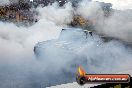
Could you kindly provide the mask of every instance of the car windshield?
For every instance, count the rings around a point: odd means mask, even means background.
[[[86,37],[86,35],[82,29],[63,29],[60,35],[59,40],[72,40],[85,39]]]

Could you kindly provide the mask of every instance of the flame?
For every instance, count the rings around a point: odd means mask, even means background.
[[[78,73],[79,71],[80,76],[85,76],[86,74],[85,70],[81,67],[83,66],[79,66],[78,69]]]

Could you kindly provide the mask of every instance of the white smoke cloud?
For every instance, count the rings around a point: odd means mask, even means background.
[[[97,31],[98,31],[108,36],[114,37],[120,39],[124,41],[131,42],[132,42],[131,36],[132,30],[132,10],[126,10],[124,11],[115,11],[110,17],[103,20],[101,24],[100,22],[98,27],[97,25]]]
[[[47,68],[49,68],[50,64],[49,64],[45,61],[47,63],[39,62],[38,62],[35,56],[33,51],[35,44],[39,42],[48,40],[52,39],[56,39],[59,35],[59,34],[62,29],[62,28],[66,26],[66,23],[69,23],[71,19],[72,15],[71,11],[72,9],[70,4],[67,4],[65,7],[61,8],[58,7],[56,3],[55,5],[42,8],[40,7],[37,9],[40,15],[39,18],[40,18],[38,22],[32,26],[27,28],[25,27],[18,27],[14,24],[10,23],[6,23],[0,22],[0,27],[1,25],[0,32],[0,69],[3,70],[3,68],[5,69],[0,75],[0,84],[2,88],[6,88],[10,87],[13,88],[18,85],[22,86],[22,88],[27,87],[30,88],[30,85],[37,85],[35,80],[39,80],[39,77],[36,77],[40,74],[46,75],[47,74],[49,78],[49,72],[50,72],[55,68],[51,68],[51,71],[49,69],[46,73]],[[44,82],[45,83],[44,85],[45,87],[46,83],[44,79],[47,78],[48,81],[48,79],[45,75],[44,77],[40,79],[40,83],[38,83],[39,87]],[[33,75],[37,76],[33,78],[34,80],[30,83],[28,82],[32,81],[27,77],[32,77]],[[35,71],[38,69],[40,69],[39,71]],[[11,83],[14,82],[16,83]]]
[[[43,8],[38,8],[39,12],[41,12],[41,17],[46,20],[48,20],[52,22],[56,23],[56,25],[60,25],[69,24],[70,23],[72,19],[73,9],[71,5],[71,3],[66,3],[68,4],[61,8],[58,7],[57,3],[53,4],[52,6],[48,6]],[[65,7],[65,11],[64,9]],[[59,14],[59,18],[58,16]],[[64,14],[65,13],[67,14]]]
[[[94,1],[98,1],[102,2],[111,3],[113,4],[113,8],[115,9],[122,10],[128,9],[132,9],[132,1],[130,0],[92,0]]]
[[[120,39],[127,42],[132,42],[131,38],[132,38],[131,34],[132,32],[132,25],[131,27],[132,19],[132,13],[131,15],[132,10],[130,10],[131,8],[129,7],[131,3],[131,1],[127,0],[125,4],[126,4],[126,7],[119,7],[121,0],[118,0],[118,4],[119,8],[112,7],[115,9],[112,12],[110,17],[106,18],[104,18],[103,14],[98,2],[94,2],[89,5],[88,6],[88,1],[84,0],[83,1],[80,5],[78,10],[80,11],[82,16],[86,18],[90,17],[91,18],[89,19],[94,18],[97,24],[95,24],[95,31],[99,33],[104,34],[106,36],[108,36]],[[108,58],[111,62],[112,58],[116,62],[116,66],[119,66],[118,71],[121,67],[122,65],[119,65],[120,61],[121,61],[122,64],[124,64],[125,68],[129,68],[129,65],[131,64],[129,62],[124,63],[123,60],[124,62],[124,58],[127,58],[127,59],[131,60],[131,51],[127,51],[127,49],[123,48],[126,46],[123,46],[116,42],[110,42],[112,43],[104,44],[103,49],[101,49],[95,50],[98,48],[94,48],[87,51],[91,51],[87,53],[85,54],[88,54],[88,59],[90,56],[89,56],[91,53],[92,52],[92,56],[94,59],[95,60],[97,60],[98,53],[97,55],[95,55],[97,50],[97,53],[101,52],[100,53],[98,58],[98,60],[101,55],[101,59],[100,61],[103,60],[102,58],[107,58],[108,61]],[[108,48],[110,49],[104,53],[109,52],[106,55],[106,57],[104,54],[100,54],[104,51],[101,51],[105,48],[109,49]],[[104,2],[110,3],[112,2],[109,2],[113,0],[110,0],[107,2],[107,0],[104,1]],[[114,52],[114,49],[116,49],[116,51],[120,51],[122,52]],[[106,64],[104,62],[104,66],[100,68],[103,69],[101,68],[105,67]],[[96,65],[95,68],[94,67],[92,68],[98,70],[97,69]],[[109,68],[109,70],[112,70],[114,68]],[[120,58],[120,60],[119,62],[118,63],[118,58]],[[115,54],[116,54],[118,53],[118,56],[114,55]],[[121,9],[122,10],[117,10],[117,9]],[[129,63],[128,65],[125,63]],[[115,3],[112,3],[113,4],[115,5]],[[117,46],[114,45],[118,44],[117,45]],[[110,52],[113,52],[113,55],[112,53]],[[98,71],[100,69],[99,67]],[[107,64],[108,65],[109,61]],[[113,66],[108,66],[111,67]],[[111,45],[111,49],[110,47]],[[123,56],[121,56],[122,54]],[[123,59],[122,57],[124,57]],[[115,1],[117,0],[114,0]],[[93,51],[94,50],[96,51]],[[111,56],[110,54],[111,53]]]
[[[113,10],[111,12],[111,16],[107,18],[104,18],[103,14],[104,14],[101,8],[101,7],[98,2],[90,2],[86,0],[83,0],[79,5],[79,7],[77,11],[77,13],[82,15],[82,16],[95,22],[95,25],[96,31],[104,35],[117,38],[127,42],[132,42],[131,36],[132,30],[132,25],[131,27],[132,23],[132,10],[128,7],[131,6],[132,6],[132,5],[128,5],[131,4],[131,1],[127,0],[127,1],[125,0],[124,3],[125,5],[126,3],[127,7],[121,7],[119,6],[122,1],[123,3],[123,0],[117,0],[119,1],[115,0],[114,1],[112,0],[108,0],[110,1],[105,0],[104,2],[115,4],[116,1],[119,4],[115,6],[117,6],[120,8],[113,8]],[[119,9],[125,8],[122,10],[117,10],[117,9],[121,8]],[[99,0],[102,1],[103,3],[103,0]]]
[[[98,5],[100,4],[96,2],[92,2],[87,0],[83,0],[83,1],[79,3],[77,11],[77,15],[78,14],[84,17],[84,18],[92,20],[96,19],[99,15],[103,15],[103,13],[100,5]]]
[[[0,0],[0,6],[8,5],[13,3],[17,3],[19,1],[17,0]]]
[[[62,28],[67,27],[67,24],[73,19],[71,19],[73,15],[73,7],[72,9],[70,2],[63,7],[58,7],[57,4],[52,5],[52,6],[43,7],[36,8],[39,13],[39,21],[35,24],[30,27],[18,27],[15,25],[11,23],[6,23],[0,22],[0,71],[1,69],[0,78],[0,84],[2,88],[19,88],[17,87],[24,88],[35,88],[49,86],[54,84],[58,84],[64,82],[70,82],[75,81],[74,77],[73,75],[76,69],[76,65],[73,69],[71,65],[78,64],[84,65],[88,72],[100,73],[101,72],[103,73],[120,71],[128,69],[131,69],[131,49],[126,48],[123,44],[118,42],[112,41],[107,43],[103,43],[100,38],[96,36],[92,38],[90,36],[87,40],[87,43],[82,43],[82,44],[75,42],[77,41],[73,41],[72,40],[73,44],[68,46],[71,47],[75,46],[75,50],[73,51],[67,51],[56,48],[56,46],[50,47],[50,45],[48,45],[46,49],[44,49],[46,52],[40,52],[44,55],[47,54],[46,58],[42,56],[43,60],[39,60],[39,59],[35,57],[33,50],[35,45],[39,42],[40,42],[52,39],[56,39],[58,38]],[[77,10],[77,14],[80,14],[86,18],[97,17],[95,16],[100,17],[101,14],[102,16],[102,11],[100,14],[100,6],[96,3],[90,3],[86,1],[83,2],[79,4],[80,7]],[[114,27],[113,21],[109,21],[104,29],[97,29],[98,30],[102,32],[100,33],[105,33],[105,32],[107,28],[110,32],[110,27]],[[127,23],[129,19],[123,20],[125,19],[117,19],[116,14],[114,14],[108,19],[106,20],[114,20],[115,18],[115,24],[119,20],[120,22]],[[121,29],[119,26],[119,29],[114,32],[120,33]],[[98,28],[102,28],[102,25],[97,25],[100,27]],[[123,15],[119,16],[121,18],[125,16]],[[84,2],[89,3],[87,6]],[[108,25],[112,22],[112,26]],[[128,28],[128,24],[124,26]],[[118,37],[120,36],[116,36],[114,37]],[[41,46],[43,47],[45,48],[45,46]]]
[[[9,4],[11,2],[8,0],[0,0],[0,6],[3,6]]]

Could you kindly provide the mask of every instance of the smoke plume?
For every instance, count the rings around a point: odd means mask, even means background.
[[[82,65],[90,73],[112,73],[124,71],[132,69],[131,61],[132,53],[130,48],[120,41],[115,40],[105,43],[101,40],[100,36],[95,34],[93,37],[84,38],[84,34],[76,40],[71,40],[72,37],[66,40],[72,43],[67,45],[72,49],[68,51],[62,48],[57,48],[57,45],[53,46],[57,41],[61,45],[65,44],[60,40],[56,41],[55,39],[58,39],[61,32],[62,28],[67,28],[69,23],[72,21],[73,13],[78,14],[82,16],[87,19],[93,20],[97,19],[95,26],[95,31],[105,35],[110,36],[121,39],[125,41],[131,41],[131,14],[131,10],[119,11],[115,10],[110,17],[105,19],[103,24],[101,23],[104,18],[102,10],[99,4],[94,2],[88,2],[87,0],[83,0],[83,1],[79,3],[78,7],[75,12],[71,4],[72,3],[68,3],[63,7],[59,7],[57,3],[55,3],[46,7],[39,7],[35,10],[39,12],[39,21],[33,25],[29,27],[25,27],[21,26],[19,27],[12,23],[0,22],[0,80],[0,84],[1,88],[44,88],[47,86],[57,85],[58,84],[71,82],[75,81],[75,72],[78,65]],[[40,55],[43,60],[39,60],[34,54],[34,46],[40,42],[54,39],[51,45],[47,43],[47,45],[41,45],[40,48],[42,51]],[[65,33],[66,37],[71,36],[77,35],[81,35],[80,34],[72,32]],[[87,42],[80,42],[85,40]]]
[[[9,5],[10,4],[17,3],[19,1],[17,0],[0,0],[0,6]]]
[[[3,6],[9,4],[11,2],[8,0],[0,0],[0,6]]]
[[[130,0],[94,0],[92,1],[97,1],[109,3],[112,3],[114,9],[123,10],[128,9],[132,9],[132,1]]]

